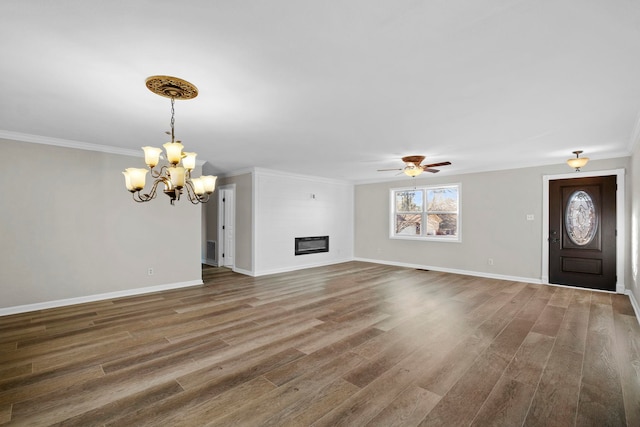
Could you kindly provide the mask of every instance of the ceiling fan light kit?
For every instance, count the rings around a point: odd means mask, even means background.
[[[408,165],[403,169],[403,173],[411,177],[415,177],[423,173],[424,170],[420,167],[412,164],[413,165]]]
[[[216,176],[205,175],[198,178],[191,178],[191,172],[196,166],[196,152],[183,152],[184,145],[180,142],[175,140],[175,114],[174,103],[176,99],[188,100],[194,98],[198,95],[197,87],[181,78],[159,75],[146,78],[146,87],[156,94],[171,99],[171,141],[164,144],[168,165],[163,165],[159,171],[155,169],[161,158],[162,149],[149,146],[142,147],[148,169],[140,168],[127,168],[123,173],[127,190],[131,192],[136,202],[148,202],[156,197],[158,185],[162,183],[164,187],[163,191],[170,199],[171,204],[180,199],[180,195],[185,191],[189,199],[193,204],[206,203],[215,189]],[[141,193],[145,186],[146,176],[149,171],[155,180],[149,193]]]
[[[572,151],[576,156],[575,158],[571,158],[566,161],[569,166],[576,169],[574,171],[578,171],[588,163],[589,159],[588,157],[579,157],[582,152],[583,154],[583,150]]]

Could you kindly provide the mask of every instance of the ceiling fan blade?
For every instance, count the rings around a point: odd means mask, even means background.
[[[439,169],[426,168],[426,167],[422,169],[426,172],[435,173],[439,172]]]
[[[404,169],[399,168],[395,168],[393,169],[381,169],[377,170],[378,172],[383,171],[400,171]]]
[[[434,167],[451,165],[451,162],[446,161],[444,162],[435,163],[431,164],[423,165],[423,167],[426,171],[426,168]]]

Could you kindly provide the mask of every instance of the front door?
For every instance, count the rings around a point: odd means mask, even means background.
[[[588,288],[612,291],[616,290],[616,175],[608,176],[553,180],[549,181],[549,282],[553,284],[571,285]]]

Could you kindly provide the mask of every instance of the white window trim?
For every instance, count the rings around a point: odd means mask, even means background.
[[[389,215],[390,219],[389,228],[389,239],[406,240],[429,241],[439,242],[458,243],[462,242],[462,183],[448,183],[450,184],[428,185],[394,188],[390,188],[389,198],[390,202],[389,207]],[[395,199],[394,194],[398,191],[427,190],[437,188],[445,188],[447,187],[456,187],[458,192],[458,213],[457,236],[453,237],[447,236],[419,236],[397,235],[395,233]]]

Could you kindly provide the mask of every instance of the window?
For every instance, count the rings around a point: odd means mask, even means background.
[[[460,233],[460,184],[438,186],[418,187],[410,189],[391,189],[391,238],[427,240],[460,242],[461,238]]]

